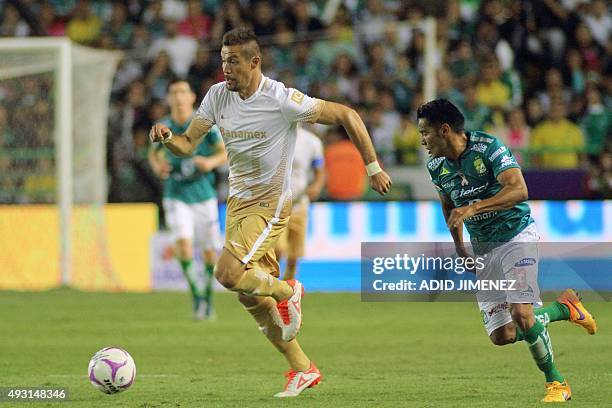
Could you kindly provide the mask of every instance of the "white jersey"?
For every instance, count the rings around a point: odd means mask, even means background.
[[[296,153],[293,161],[291,181],[291,188],[294,200],[294,205],[308,203],[308,198],[305,193],[308,185],[311,172],[309,171],[314,168],[319,168],[324,165],[323,148],[321,140],[313,133],[305,129],[301,126],[298,126],[297,133],[296,145],[295,149]]]
[[[226,147],[230,171],[229,178],[228,213],[243,210],[256,210],[271,214],[275,217],[289,216],[291,199],[290,177],[296,139],[297,127],[298,122],[316,122],[323,108],[323,101],[308,96],[294,89],[287,88],[280,82],[263,76],[256,92],[244,101],[236,92],[229,91],[224,82],[213,85],[208,91],[195,115],[198,119],[218,125]]]

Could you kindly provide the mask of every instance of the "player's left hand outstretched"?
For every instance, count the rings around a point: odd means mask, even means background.
[[[384,196],[389,190],[392,184],[391,179],[385,171],[381,171],[371,176],[370,177],[370,184],[373,190]]]
[[[456,228],[460,227],[465,219],[470,217],[476,214],[476,209],[472,204],[467,206],[459,207],[452,209],[449,217],[447,223],[448,229]]]

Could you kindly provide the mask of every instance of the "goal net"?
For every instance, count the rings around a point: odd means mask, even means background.
[[[3,243],[0,255],[3,277],[0,281],[0,289],[14,287],[17,280],[24,289],[42,289],[63,283],[82,288],[94,288],[113,285],[104,261],[103,204],[106,200],[106,134],[110,89],[120,53],[92,49],[75,45],[65,38],[13,38],[0,40],[0,205],[0,239]]]

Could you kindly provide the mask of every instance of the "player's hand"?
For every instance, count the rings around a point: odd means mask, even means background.
[[[192,160],[197,169],[202,172],[208,172],[213,170],[214,169],[214,165],[213,161],[203,156],[193,156]]]
[[[466,206],[453,208],[447,221],[447,225],[449,229],[457,228],[461,226],[464,220],[476,214],[476,209],[473,205]]]
[[[392,184],[391,179],[385,171],[380,172],[370,176],[370,184],[372,189],[380,194],[384,196],[389,190]]]
[[[160,142],[170,135],[171,133],[170,129],[165,125],[160,123],[156,123],[151,129],[149,135],[151,142]]]

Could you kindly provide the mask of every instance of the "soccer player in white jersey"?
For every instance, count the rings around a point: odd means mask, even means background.
[[[298,126],[294,159],[292,167],[291,182],[291,189],[293,196],[293,206],[287,227],[278,239],[275,251],[278,262],[286,256],[286,267],[282,279],[289,281],[295,279],[297,262],[304,254],[305,239],[308,222],[308,211],[310,202],[318,198],[325,182],[323,147],[321,140],[313,133],[303,128],[303,126]]]
[[[372,188],[382,195],[387,193],[391,184],[390,178],[379,166],[371,139],[362,120],[354,110],[343,105],[310,97],[263,75],[261,71],[261,55],[257,38],[251,29],[237,28],[224,33],[222,42],[221,57],[225,81],[214,85],[208,91],[187,130],[182,134],[174,135],[166,125],[159,123],[154,125],[150,133],[151,141],[160,141],[176,155],[186,156],[192,153],[213,125],[218,125],[225,143],[230,167],[225,244],[215,269],[215,275],[223,286],[238,293],[239,300],[252,315],[267,338],[285,357],[290,366],[285,387],[276,397],[294,397],[321,381],[321,373],[303,351],[295,338],[302,323],[301,302],[304,289],[299,281],[285,281],[278,279],[280,273],[274,252],[275,243],[287,224],[292,203],[290,179],[298,122],[309,122],[343,126],[363,158]]]

